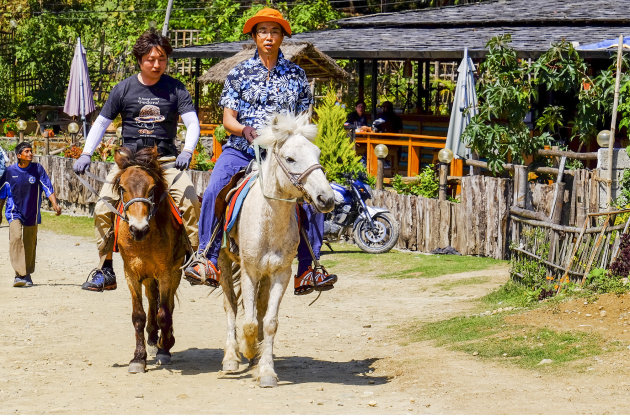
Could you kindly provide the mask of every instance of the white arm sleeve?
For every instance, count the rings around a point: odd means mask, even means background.
[[[84,148],[82,153],[85,154],[92,155],[100,143],[107,128],[111,123],[113,121],[100,115],[99,115],[93,124],[90,130],[86,139]]]
[[[183,149],[192,152],[195,150],[199,137],[200,133],[200,126],[198,118],[196,112],[191,111],[181,115],[182,120],[186,128],[186,132],[185,143]]]

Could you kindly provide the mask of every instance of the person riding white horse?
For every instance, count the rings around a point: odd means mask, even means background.
[[[240,212],[227,237],[229,245],[222,249],[218,263],[222,273],[221,284],[224,294],[224,307],[227,317],[227,336],[222,369],[226,373],[238,371],[241,359],[240,352],[250,361],[250,366],[257,365],[255,375],[261,387],[276,387],[278,382],[273,359],[273,345],[279,322],[278,317],[279,307],[291,277],[291,264],[297,250],[300,239],[300,226],[296,219],[296,200],[308,201],[319,212],[328,212],[334,208],[334,193],[319,162],[320,150],[312,143],[317,133],[317,126],[308,123],[308,114],[297,116],[276,113],[270,120],[270,124],[262,129],[254,144],[267,150],[267,157],[248,178],[249,182],[238,190],[249,189],[245,197],[232,197],[231,202],[243,202]],[[236,262],[240,267],[240,284],[244,316],[241,331],[240,346],[237,340],[236,317],[239,306],[233,283],[232,262]]]
[[[221,273],[217,267],[222,235],[212,233],[219,222],[215,212],[215,201],[220,192],[237,172],[248,165],[254,157],[254,151],[251,144],[270,115],[278,112],[296,115],[307,111],[313,100],[304,70],[283,57],[280,47],[285,35],[291,36],[290,23],[284,19],[279,11],[264,7],[244,24],[243,33],[250,34],[257,48],[253,57],[235,66],[226,79],[220,102],[224,109],[223,124],[227,131],[231,133],[215,165],[208,185],[203,196],[199,227],[199,254],[195,257],[198,262],[187,267],[184,273],[191,284],[204,284],[218,288]],[[313,259],[308,245],[302,239],[298,251],[298,274],[294,277],[295,294],[299,295],[330,288],[337,281],[337,276],[311,266]],[[324,216],[305,203],[301,220],[316,259],[318,260],[323,238]]]

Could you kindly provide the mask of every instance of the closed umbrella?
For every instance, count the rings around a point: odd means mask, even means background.
[[[81,43],[80,37],[77,41],[71,66],[69,83],[63,111],[70,116],[80,116],[83,124],[83,135],[87,136],[86,116],[95,110],[95,106],[89,76],[85,51]]]
[[[467,55],[467,48],[464,51],[464,57],[458,68],[458,75],[453,104],[448,130],[446,144],[446,148],[450,149],[457,158],[470,158],[470,150],[462,141],[462,133],[474,115],[478,114],[474,75],[474,65],[471,58]]]

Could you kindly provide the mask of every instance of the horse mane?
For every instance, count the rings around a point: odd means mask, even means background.
[[[134,166],[139,167],[145,171],[156,183],[156,196],[159,197],[167,188],[167,183],[164,175],[164,171],[160,165],[158,160],[156,148],[144,148],[134,153],[133,151],[125,147],[121,147],[116,152],[116,163],[120,170],[115,176],[112,182],[115,192],[120,186],[120,179],[123,172],[130,167]]]
[[[301,135],[313,143],[317,135],[318,130],[316,125],[309,123],[309,117],[307,113],[303,113],[296,115],[281,113],[276,113],[271,115],[267,121],[267,125],[257,131],[259,135],[253,142],[263,148],[272,148],[275,144],[282,145],[291,135]]]

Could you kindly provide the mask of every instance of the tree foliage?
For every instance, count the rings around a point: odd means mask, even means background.
[[[15,98],[11,102],[0,98],[0,116],[24,116],[25,105],[42,104],[63,105],[76,38],[80,36],[86,52],[91,80],[97,106],[102,105],[113,85],[136,71],[136,63],[131,51],[138,36],[151,27],[161,30],[169,0],[0,0],[4,7],[0,13],[0,22],[3,28],[12,28],[11,21],[15,22],[15,39],[11,46],[10,54],[0,57],[0,86],[10,86],[16,64],[21,74],[35,76],[38,80],[39,86],[25,97]],[[262,8],[269,5],[280,10],[290,19],[294,33],[321,28],[326,22],[341,17],[341,13],[333,9],[327,0],[310,0],[303,2],[273,2],[248,5],[236,0],[201,0],[194,2],[175,2],[169,22],[169,29],[186,29],[199,30],[200,42],[205,43],[242,40],[248,37],[241,32],[245,21]]]
[[[616,59],[608,70],[604,70],[594,77],[589,76],[587,65],[572,45],[564,40],[554,44],[531,65],[527,61],[517,59],[516,52],[509,46],[511,39],[509,34],[493,38],[487,44],[489,52],[481,66],[481,76],[478,83],[479,115],[475,116],[463,134],[464,140],[483,157],[488,160],[489,168],[494,172],[500,171],[502,164],[510,161],[521,164],[524,156],[530,155],[546,144],[567,144],[569,140],[561,137],[560,128],[571,126],[571,139],[577,139],[583,143],[590,142],[609,119],[612,112]],[[563,98],[573,99],[577,105],[573,115],[569,115],[564,106],[551,103],[545,107],[537,119],[531,132],[524,120],[536,102],[539,88]],[[623,76],[619,110],[619,128],[630,127],[630,76]]]
[[[350,141],[349,137],[343,125],[346,119],[346,113],[342,107],[336,103],[336,95],[333,89],[329,89],[319,106],[314,109],[317,116],[316,120],[318,128],[318,134],[315,142],[321,151],[320,162],[326,173],[328,179],[332,181],[343,182],[342,173],[350,173],[363,172],[366,170],[360,162],[360,156],[357,155],[354,149],[354,143]]]
[[[478,84],[479,114],[472,118],[463,135],[471,148],[475,150],[483,157],[488,159],[489,170],[500,173],[503,164],[510,159],[514,162],[522,162],[523,156],[530,154],[544,145],[549,136],[547,132],[538,136],[531,136],[528,128],[524,121],[536,92],[533,88],[531,80],[528,76],[531,70],[527,62],[517,60],[516,51],[509,47],[511,36],[506,34],[491,39],[487,44],[489,51],[485,61],[480,66],[481,74]]]

